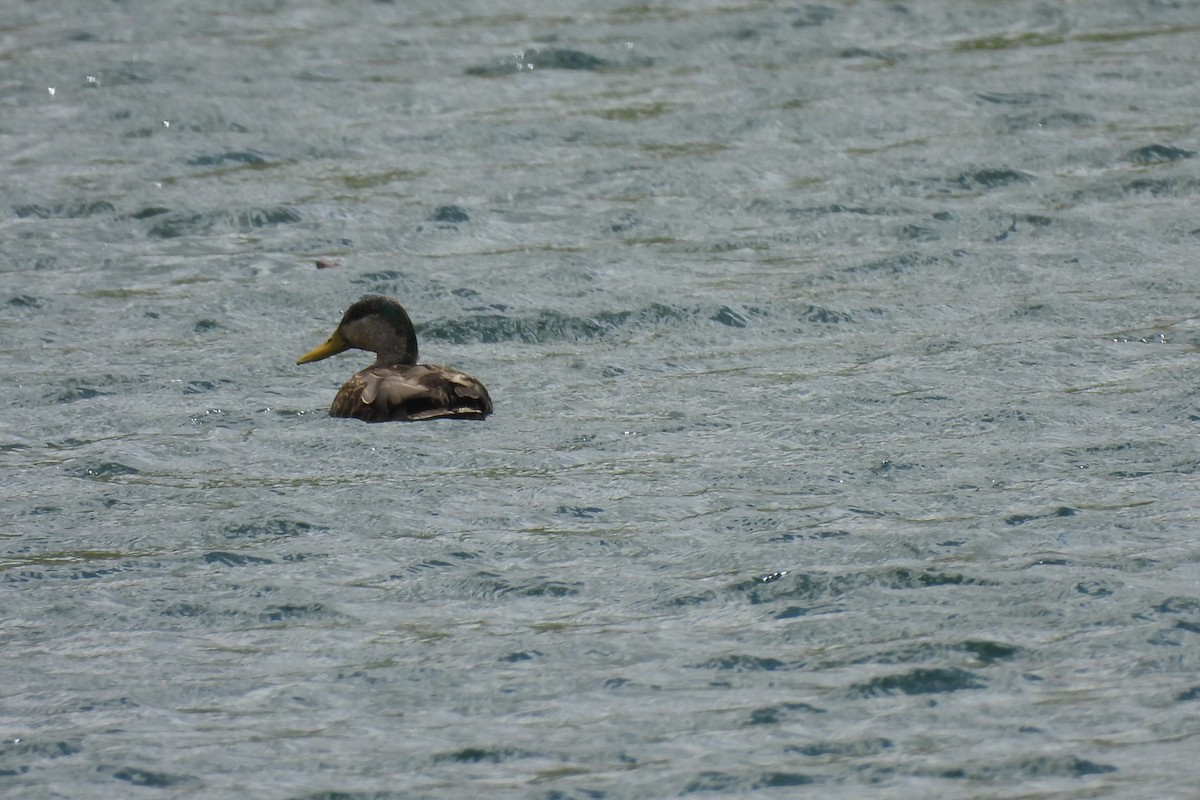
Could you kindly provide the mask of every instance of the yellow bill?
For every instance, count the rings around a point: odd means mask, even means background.
[[[296,364],[303,364],[321,360],[349,349],[351,346],[338,329],[334,331],[327,341],[303,355],[297,360]]]

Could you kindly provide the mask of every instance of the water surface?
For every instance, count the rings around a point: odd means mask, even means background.
[[[1200,5],[1115,3],[568,3],[543,12],[477,3],[59,3],[16,8],[0,28],[0,244],[0,318],[3,634],[0,793],[14,797],[412,798],[503,797],[1194,797],[1200,692],[1200,543],[1196,284]],[[361,294],[395,295],[417,320],[424,359],[463,368],[488,384],[497,412],[488,422],[370,425],[326,416],[334,391],[368,357],[356,354],[295,367]]]

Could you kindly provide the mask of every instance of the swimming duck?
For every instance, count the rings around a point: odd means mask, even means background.
[[[352,348],[374,352],[378,356],[373,364],[352,376],[341,388],[333,400],[329,414],[335,417],[352,417],[370,422],[422,420],[443,417],[481,419],[489,415],[493,408],[488,392],[478,380],[460,371],[442,366],[417,364],[417,340],[411,320],[404,308],[394,299],[381,296],[368,296],[351,305],[328,340],[299,358],[296,363],[303,364],[320,360]]]

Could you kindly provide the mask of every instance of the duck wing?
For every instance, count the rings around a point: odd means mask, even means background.
[[[353,417],[371,422],[417,420],[450,417],[482,419],[492,412],[492,404],[486,389],[478,380],[460,371],[436,365],[406,365],[386,368],[369,368],[354,375],[339,391],[330,409],[331,416]]]

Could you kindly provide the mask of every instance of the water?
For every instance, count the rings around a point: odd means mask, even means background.
[[[76,4],[65,0],[10,9],[0,32],[1,241],[0,316],[3,632],[0,791],[6,797],[406,798],[509,797],[1194,797],[1200,694],[1200,541],[1196,281],[1198,3],[566,4],[544,11],[471,3]],[[326,337],[348,303],[367,292],[398,296],[418,322],[424,358],[465,369],[487,383],[498,410],[489,421],[373,426],[325,415],[338,384],[368,360],[353,354],[298,368],[293,360]]]

